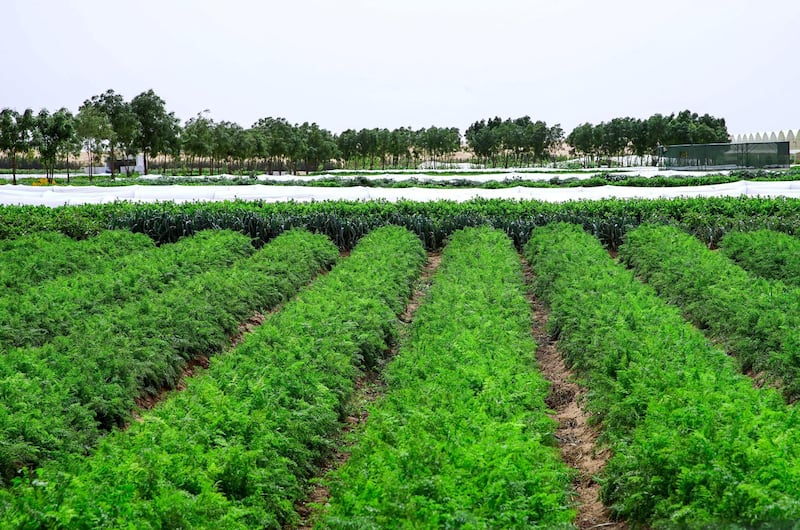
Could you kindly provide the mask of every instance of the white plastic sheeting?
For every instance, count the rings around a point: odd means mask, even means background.
[[[452,170],[441,170],[429,169],[422,172],[416,169],[404,170],[393,170],[389,173],[379,170],[369,171],[361,169],[356,176],[347,171],[336,170],[318,175],[294,175],[287,173],[259,174],[251,178],[256,181],[291,182],[309,182],[333,178],[337,178],[344,181],[358,179],[400,181],[415,179],[420,182],[445,182],[457,180],[463,180],[480,183],[492,181],[516,180],[535,181],[548,181],[552,179],[565,180],[585,180],[604,173],[621,177],[645,177],[643,178],[682,176],[707,176],[713,174],[728,174],[730,171],[678,171],[649,166],[607,169],[594,168],[569,170],[549,168],[538,168],[534,171],[516,168],[505,169],[501,168],[489,169],[458,169],[454,175]],[[204,176],[180,176],[181,179],[201,181],[210,178],[224,180],[247,179],[251,177],[229,174],[217,174],[212,177]],[[137,177],[141,180],[156,181],[166,177],[156,174]],[[23,174],[17,178],[46,178],[45,174]],[[11,180],[12,174],[0,174],[0,179]],[[108,177],[108,174],[96,173],[97,176]],[[64,179],[63,173],[56,176]],[[73,176],[84,175],[74,172]]]
[[[608,198],[658,198],[736,196],[786,197],[800,198],[800,181],[782,182],[762,182],[740,181],[735,183],[690,187],[640,187],[608,186],[581,188],[539,188],[517,187],[502,189],[482,189],[468,188],[446,189],[413,188],[327,187],[262,185],[227,186],[149,186],[99,187],[87,186],[73,187],[65,186],[41,187],[0,185],[0,205],[39,205],[52,206],[107,203],[116,201],[155,202],[171,201],[180,202],[200,201],[251,200],[259,199],[270,202],[285,201],[364,200],[380,199],[390,201],[405,199],[416,201],[431,201],[443,199],[461,202],[474,198],[532,199],[550,202],[563,202],[573,200],[592,200]]]

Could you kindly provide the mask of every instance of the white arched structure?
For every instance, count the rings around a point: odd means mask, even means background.
[[[765,132],[731,135],[731,143],[776,142],[789,142],[790,159],[795,161],[795,163],[800,163],[800,129],[795,130],[789,129],[786,132],[780,131]]]

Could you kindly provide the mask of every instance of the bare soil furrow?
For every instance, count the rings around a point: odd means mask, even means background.
[[[552,385],[546,403],[554,412],[553,418],[558,422],[555,437],[558,442],[564,461],[577,472],[574,481],[577,509],[576,526],[582,530],[599,528],[612,529],[626,529],[627,525],[621,521],[614,521],[600,499],[600,484],[594,479],[601,471],[611,455],[607,449],[597,445],[600,429],[590,423],[591,414],[585,411],[582,405],[585,399],[586,390],[574,382],[574,375],[566,366],[557,348],[557,341],[553,340],[547,331],[548,311],[541,301],[530,294],[529,298],[534,314],[532,333],[537,343],[536,356],[540,371]],[[523,259],[526,280],[531,284],[534,276],[527,262]]]

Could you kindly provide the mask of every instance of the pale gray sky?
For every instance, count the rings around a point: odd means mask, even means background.
[[[677,0],[656,3],[643,0],[384,0],[224,0],[3,0],[0,12],[0,107],[76,110],[83,101],[110,88],[129,99],[151,87],[183,121],[208,108],[215,120],[231,120],[247,127],[263,116],[285,117],[291,122],[313,121],[337,133],[347,128],[455,126],[463,130],[473,121],[494,116],[515,117],[526,115],[571,129],[580,123],[690,110],[726,118],[731,134],[800,129],[800,0]]]

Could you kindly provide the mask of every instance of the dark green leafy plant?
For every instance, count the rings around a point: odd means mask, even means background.
[[[800,232],[800,201],[783,198],[726,198],[694,198],[693,199],[572,201],[565,203],[529,201],[475,199],[461,203],[442,201],[428,203],[369,201],[329,201],[302,203],[292,202],[237,201],[216,203],[182,203],[136,204],[121,202],[110,204],[59,207],[0,206],[0,238],[13,238],[43,230],[57,230],[73,237],[86,237],[109,228],[118,228],[145,233],[159,243],[173,242],[198,230],[223,228],[245,233],[261,245],[290,227],[301,227],[328,235],[340,248],[349,249],[365,234],[374,228],[391,224],[403,226],[416,233],[428,249],[438,249],[453,231],[469,226],[490,225],[506,232],[518,248],[522,248],[533,228],[555,222],[569,222],[579,224],[599,237],[608,248],[615,249],[619,246],[626,231],[645,222],[677,225],[696,235],[710,246],[715,246],[727,231],[767,228],[791,234]]]

